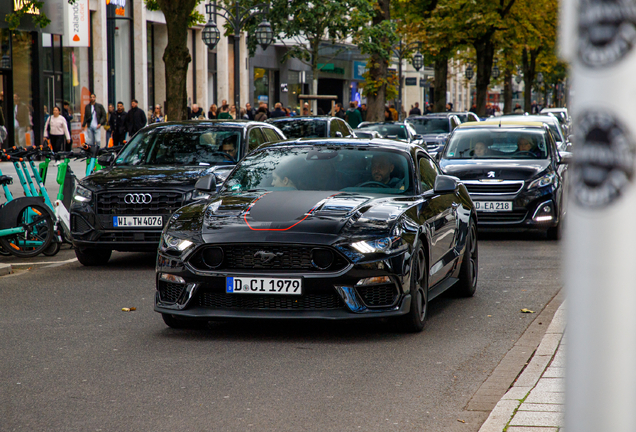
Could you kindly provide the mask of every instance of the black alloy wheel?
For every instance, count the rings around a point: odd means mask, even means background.
[[[107,264],[111,256],[113,250],[106,249],[84,248],[76,248],[75,253],[78,260],[82,265],[87,266],[99,266]]]
[[[471,218],[469,225],[464,255],[459,275],[459,280],[454,287],[453,292],[460,297],[472,297],[475,293],[478,280],[478,246],[476,225]]]
[[[53,256],[57,254],[60,251],[61,247],[61,243],[55,241],[50,244],[48,248],[41,253],[46,256]]]
[[[424,250],[419,244],[413,256],[413,261],[411,267],[411,282],[410,286],[411,298],[411,306],[409,312],[405,315],[398,318],[398,324],[401,330],[405,332],[414,333],[421,332],[424,328],[428,313],[428,272],[427,261]]]

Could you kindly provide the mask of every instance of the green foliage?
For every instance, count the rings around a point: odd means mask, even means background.
[[[206,23],[206,18],[202,14],[197,11],[196,7],[205,0],[197,0],[195,7],[191,12],[188,19],[187,26],[190,27],[199,24]],[[161,9],[159,4],[157,0],[144,0],[147,9],[151,11],[160,11]]]
[[[40,28],[43,28],[49,25],[51,21],[41,10],[44,5],[44,1],[34,0],[24,0],[21,8],[5,16],[5,20],[8,24],[10,30],[15,30],[19,27],[21,20],[25,15],[29,14],[35,25]],[[28,12],[33,10],[37,10],[39,13],[35,14],[31,14]],[[74,4],[76,0],[68,0],[68,4]]]

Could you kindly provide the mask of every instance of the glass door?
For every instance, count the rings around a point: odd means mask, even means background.
[[[0,126],[4,127],[6,131],[0,133],[0,148],[8,148],[12,146],[12,141],[8,138],[13,136],[13,119],[9,94],[9,77],[7,73],[0,70]]]

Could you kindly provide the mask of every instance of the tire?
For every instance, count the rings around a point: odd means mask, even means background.
[[[416,250],[411,267],[411,283],[410,287],[411,293],[411,306],[409,311],[406,315],[399,317],[397,322],[401,331],[409,333],[414,333],[421,332],[424,328],[426,320],[428,316],[428,272],[427,261],[423,249],[420,245]]]
[[[47,249],[42,252],[45,256],[53,256],[55,255],[59,252],[61,247],[61,243],[57,242],[52,242]]]
[[[1,244],[0,245],[0,256],[11,256],[11,253],[5,250]]]
[[[562,234],[562,221],[559,221],[557,225],[557,226],[549,228],[546,233],[548,240],[557,241],[561,240]]]
[[[48,210],[44,206],[36,205],[27,205],[19,211],[14,226],[25,228],[25,232],[8,236],[0,237],[0,243],[4,250],[15,256],[22,258],[28,258],[37,256],[49,247],[54,237],[54,222]],[[41,242],[41,244],[34,246],[25,246],[20,243],[26,240]]]
[[[461,297],[472,297],[475,293],[478,280],[478,251],[477,230],[474,221],[471,219],[468,230],[466,245],[463,259],[459,274],[459,280],[453,289],[454,294]]]
[[[165,324],[169,327],[175,329],[193,329],[202,327],[205,322],[197,319],[177,317],[170,314],[162,313],[162,318]]]
[[[75,253],[78,260],[82,265],[87,266],[101,266],[107,264],[111,256],[113,250],[105,249],[83,248],[76,248]]]

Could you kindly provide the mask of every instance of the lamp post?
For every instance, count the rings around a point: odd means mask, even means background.
[[[474,75],[474,70],[471,64],[468,64],[468,65],[465,70],[465,77],[467,81],[471,81]]]
[[[403,81],[402,61],[408,52],[413,50],[416,46],[418,50],[413,57],[412,62],[413,67],[418,71],[423,67],[423,55],[420,53],[422,42],[414,42],[407,44],[403,44],[401,40],[398,46],[391,49],[398,58],[398,105],[397,109],[399,114],[400,119],[402,115],[402,79]]]
[[[539,91],[541,95],[542,86],[544,79],[542,72],[539,72],[537,75],[536,80],[537,78],[537,82],[539,85]],[[544,105],[547,101],[545,97],[545,92],[542,93],[544,93],[542,96],[544,100]]]
[[[498,62],[496,58],[494,61],[494,65],[491,71],[491,74],[492,78],[496,79],[499,77],[500,73],[500,71],[497,64]]]
[[[235,0],[233,8],[226,8],[221,5],[217,5],[216,0],[206,3],[206,12],[208,16],[208,20],[202,32],[202,39],[209,49],[213,49],[218,43],[220,39],[220,32],[215,21],[215,16],[221,16],[230,24],[233,30],[234,36],[234,103],[236,107],[237,117],[240,110],[240,32],[245,23],[252,17],[263,14],[267,14],[269,8],[269,4],[265,3],[258,4],[252,8],[241,7],[239,0]],[[273,31],[269,22],[264,17],[262,22],[258,25],[255,35],[257,41],[264,50],[273,40]],[[261,9],[265,7],[265,11],[261,10],[252,13],[252,9]],[[221,12],[216,11],[218,6]]]

